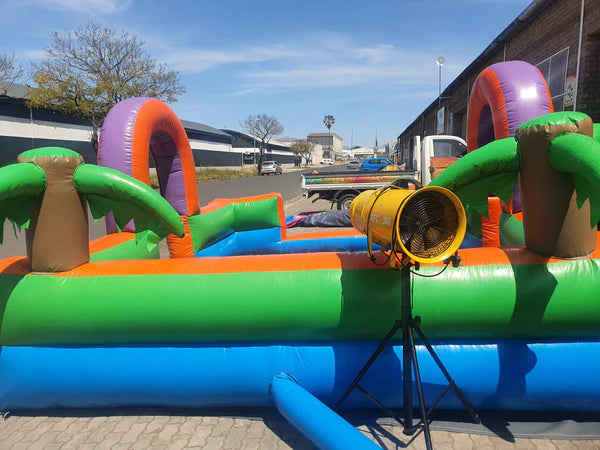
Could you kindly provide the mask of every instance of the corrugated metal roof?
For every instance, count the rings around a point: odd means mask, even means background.
[[[17,99],[27,99],[30,88],[29,86],[24,85],[16,83],[12,83],[0,80],[0,96],[4,96]]]
[[[185,120],[181,120],[182,124],[186,130],[195,131],[199,132],[212,134],[225,137],[231,138],[232,136],[218,129],[199,123]]]

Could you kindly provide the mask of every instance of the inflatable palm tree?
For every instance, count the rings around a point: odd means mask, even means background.
[[[88,202],[93,216],[96,220],[112,211],[120,229],[133,219],[138,232],[147,238],[147,231],[155,233],[161,238],[170,233],[183,236],[183,224],[178,214],[160,195],[144,184],[116,170],[84,163],[82,157],[74,151],[57,147],[48,147],[23,152],[18,158],[18,163],[0,168],[0,244],[2,240],[2,226],[5,218],[26,229],[26,246],[32,272],[57,272],[71,269],[89,261],[89,236],[87,206]]]
[[[470,210],[487,216],[487,198],[490,193],[496,195],[508,203],[518,174],[520,176],[525,244],[530,250],[541,255],[568,258],[586,256],[594,251],[596,244],[596,225],[600,220],[600,126],[593,123],[587,115],[577,112],[559,112],[538,117],[522,124],[514,137],[495,141],[467,155],[440,174],[431,184],[448,188],[454,191]]]

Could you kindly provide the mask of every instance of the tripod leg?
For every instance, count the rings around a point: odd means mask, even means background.
[[[419,336],[425,346],[447,380],[449,384],[467,411],[471,416],[475,423],[480,423],[481,420],[470,404],[445,367],[428,340],[420,328],[419,324],[419,318],[417,317],[415,321],[417,325],[413,328]]]
[[[404,418],[403,422],[405,433],[412,434],[413,424],[413,412],[412,389],[412,358],[409,334],[411,333],[410,328],[406,328],[403,326],[402,334],[403,338],[403,388]]]
[[[337,410],[339,407],[352,391],[355,388],[374,362],[394,336],[400,327],[402,323],[401,321],[396,321],[394,325],[377,348],[350,385],[335,405],[334,410]]]
[[[405,434],[412,434],[413,424],[412,377],[412,369],[411,342],[412,336],[411,323],[412,313],[410,300],[411,298],[411,284],[410,269],[405,266],[401,271],[402,302],[401,306],[402,310],[402,317],[401,321],[403,345],[403,388],[404,420],[403,422]]]
[[[419,401],[419,406],[421,418],[422,418],[425,441],[427,450],[433,450],[428,420],[426,411],[422,385],[417,356],[414,340],[412,332],[412,328],[409,328],[410,349],[412,356],[412,361],[414,369],[415,378],[417,393]]]

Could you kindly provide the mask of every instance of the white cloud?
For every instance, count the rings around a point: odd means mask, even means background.
[[[297,50],[288,48],[283,45],[276,45],[272,47],[255,47],[234,49],[216,50],[193,49],[177,50],[168,50],[162,59],[172,68],[185,73],[196,73],[224,64],[247,63],[256,63],[302,57],[308,55]]]
[[[266,45],[244,46],[235,46],[227,48],[181,48],[155,36],[147,41],[158,59],[184,74],[192,74],[224,67],[242,81],[227,96],[239,96],[268,91],[272,92],[321,88],[384,84],[393,84],[414,89],[419,86],[427,86],[422,92],[432,85],[437,86],[436,51],[402,49],[388,43],[359,43],[349,36],[339,33],[322,33],[284,42]],[[465,67],[468,59],[462,61],[450,61],[444,65],[444,79],[452,79]]]
[[[130,7],[134,0],[27,0],[22,3],[34,4],[39,7],[44,7],[48,9],[70,11],[82,13],[105,14],[111,14],[125,11]]]

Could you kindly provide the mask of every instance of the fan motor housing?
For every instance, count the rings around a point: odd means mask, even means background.
[[[387,188],[365,191],[355,198],[350,209],[351,224],[359,231],[366,234],[369,239],[385,248],[391,248],[392,243],[394,252],[403,254],[420,263],[434,263],[446,260],[458,250],[464,238],[466,230],[466,217],[464,207],[456,195],[447,189],[439,187],[425,187],[415,191],[403,189]]]

